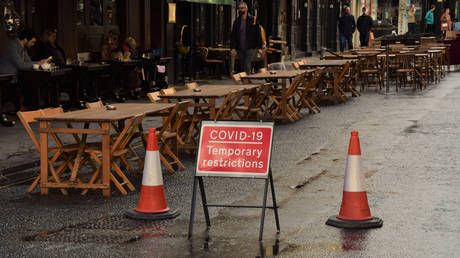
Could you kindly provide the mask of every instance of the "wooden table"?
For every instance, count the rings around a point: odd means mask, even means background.
[[[52,99],[54,99],[56,103],[52,103],[57,106],[59,105],[60,88],[63,82],[63,80],[67,79],[72,70],[73,69],[67,68],[58,68],[60,69],[46,70],[40,70],[42,69],[36,70],[32,69],[28,70],[22,70],[21,75],[24,80],[27,84],[27,87],[32,88],[30,89],[36,88],[37,96],[37,106],[41,107],[40,103],[41,95],[41,89],[44,85],[47,87],[50,83],[54,82],[56,86],[55,96],[48,91],[48,102],[51,102]]]
[[[309,60],[305,63],[304,64],[300,64],[300,69],[308,69],[322,67],[337,67],[344,66],[347,62],[354,61],[358,61],[356,60],[353,59],[349,60]]]
[[[84,96],[86,101],[89,98],[95,99],[99,97],[99,78],[105,75],[109,75],[109,69],[111,66],[111,64],[107,62],[100,63],[84,63],[80,65],[66,65],[73,70],[73,76],[77,86],[75,90],[75,99],[74,104],[79,104],[81,97],[81,91],[82,85],[87,90],[86,94],[90,96]],[[91,90],[93,94],[90,94],[89,90]]]
[[[206,105],[209,109],[209,119],[214,119],[216,114],[216,99],[225,97],[229,93],[236,90],[247,90],[256,88],[261,85],[243,85],[227,84],[225,85],[203,85],[198,88],[202,91],[197,92],[191,89],[182,90],[170,95],[160,95],[161,98],[167,101],[174,99],[178,100],[187,99],[193,99],[196,104],[202,102],[200,106]]]
[[[110,178],[111,158],[110,135],[110,127],[111,123],[118,123],[140,114],[154,114],[172,108],[176,104],[162,103],[122,103],[114,104],[117,110],[108,110],[104,108],[79,110],[50,116],[36,118],[40,123],[40,145],[41,179],[40,184],[41,194],[47,194],[49,188],[81,188],[102,189],[103,196],[110,196]],[[80,145],[72,172],[73,175],[78,167],[79,158],[84,151],[85,143],[87,134],[96,134],[102,136],[102,183],[98,184],[82,184],[75,182],[60,183],[52,182],[48,182],[49,175],[48,170],[48,141],[49,133],[82,134],[79,144]],[[64,128],[54,126],[58,123],[84,123],[84,128],[74,128],[70,127]],[[89,129],[90,123],[95,123],[100,125],[100,129]]]
[[[330,71],[333,75],[333,87],[331,96],[320,96],[324,99],[329,98],[334,102],[341,101],[347,101],[348,97],[340,86],[340,82],[341,83],[347,71],[353,63],[357,61],[357,59],[346,59],[342,60],[309,60],[305,63],[300,65],[300,69],[318,68],[322,67],[326,68],[330,68]]]
[[[292,80],[298,75],[304,73],[312,73],[317,69],[310,69],[308,70],[281,70],[261,72],[249,75],[243,76],[242,75],[241,79],[257,80],[281,80],[282,91],[281,96],[282,96],[281,103],[281,113],[279,117],[273,117],[276,119],[281,119],[284,123],[288,119],[287,110],[287,101],[286,97],[287,85],[287,79]]]

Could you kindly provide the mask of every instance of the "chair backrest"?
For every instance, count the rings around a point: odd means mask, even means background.
[[[413,54],[400,54],[396,56],[396,57],[398,65],[398,69],[409,69],[413,68],[413,65],[415,61],[415,55]]]
[[[103,108],[104,106],[102,101],[100,100],[96,102],[89,102],[85,103],[86,108],[88,109],[99,108]]]
[[[161,98],[159,97],[160,93],[160,91],[154,91],[156,92],[151,92],[147,93],[147,96],[149,100],[153,103],[156,103],[161,101]]]
[[[195,89],[199,87],[197,83],[198,82],[193,82],[189,83],[185,83],[186,88],[189,89]]]
[[[286,95],[291,95],[295,93],[298,87],[305,79],[306,74],[305,73],[301,73],[297,75],[296,76],[292,82],[290,84],[286,92]]]
[[[266,72],[269,70],[267,68],[263,67],[264,68],[260,68],[259,71],[259,72],[263,73],[261,72]]]
[[[62,108],[58,107],[59,108],[48,108],[43,110],[25,111],[26,112],[19,111],[17,112],[17,116],[18,116],[26,131],[33,143],[36,148],[36,152],[40,153],[40,143],[30,125],[31,124],[37,122],[39,122],[34,118],[57,114],[63,113],[63,112]],[[53,133],[51,135],[55,142],[58,146],[62,146],[62,144],[58,137]]]
[[[125,149],[131,140],[133,135],[134,135],[141,124],[145,116],[145,114],[139,114],[129,119],[129,120],[125,125],[124,129],[121,131],[115,143],[113,143],[111,151],[114,152],[116,151]]]
[[[293,61],[292,66],[295,70],[299,70],[300,68],[300,66],[298,62],[294,62]]]
[[[403,44],[389,44],[389,47],[393,49],[396,49],[403,48],[406,46]]]
[[[179,102],[174,106],[170,112],[168,112],[168,116],[164,119],[162,128],[161,129],[158,133],[158,137],[160,140],[165,132],[174,133],[179,129],[182,124],[189,105],[191,103],[188,101],[182,101],[184,102]]]
[[[200,47],[198,50],[198,55],[203,59],[201,60],[206,61],[207,59],[207,57],[209,52],[208,48],[204,47]]]
[[[241,77],[247,76],[247,73],[245,72],[239,72],[241,73],[234,74],[233,73],[232,78],[235,84],[239,85],[242,84],[249,84],[251,83],[250,80],[246,79],[242,79]]]
[[[36,148],[36,152],[40,152],[40,144],[33,131],[30,125],[31,124],[37,122],[38,122],[35,118],[44,116],[42,111],[40,110],[37,110],[33,111],[25,111],[27,112],[18,111],[17,114],[26,131],[33,143]]]
[[[286,67],[284,63],[280,63],[281,62],[277,63],[273,63],[268,65],[268,70],[286,70]]]
[[[231,119],[234,111],[236,107],[239,103],[243,95],[243,90],[237,90],[228,93],[219,108],[216,112],[215,119]]]
[[[161,95],[171,95],[175,93],[176,93],[176,89],[173,87],[169,88],[160,90]]]

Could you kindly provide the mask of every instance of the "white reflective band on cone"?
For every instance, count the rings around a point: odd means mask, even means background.
[[[361,171],[362,171],[362,168],[361,155],[348,155],[347,160],[347,167],[344,182],[344,186],[343,190],[349,192],[361,192],[365,191],[365,187],[364,176]]]
[[[159,151],[146,151],[143,175],[142,185],[145,186],[158,186],[163,185],[161,167],[159,155]]]

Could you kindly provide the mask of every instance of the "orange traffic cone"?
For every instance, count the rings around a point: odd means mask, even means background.
[[[130,218],[135,219],[149,219],[153,220],[174,218],[180,215],[178,210],[171,211],[167,205],[164,190],[161,168],[158,144],[156,134],[156,128],[150,128],[148,138],[144,165],[142,185],[138,205],[136,209],[127,211],[125,215]]]
[[[357,131],[352,131],[349,146],[346,174],[344,180],[344,185],[342,202],[340,212],[338,216],[332,216],[327,220],[326,224],[332,226],[343,228],[354,228],[359,229],[379,227],[383,226],[383,222],[380,218],[372,217],[370,211],[368,204],[367,196],[365,188],[364,176],[361,172],[362,168],[360,144]]]

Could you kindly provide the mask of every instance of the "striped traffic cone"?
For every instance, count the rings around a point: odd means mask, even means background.
[[[147,219],[154,220],[175,218],[180,215],[179,210],[170,210],[167,205],[164,190],[158,145],[155,128],[150,128],[149,132],[144,164],[143,177],[140,195],[137,208],[133,210],[130,210],[125,213],[126,216],[133,219]]]
[[[346,174],[344,180],[344,185],[342,202],[340,212],[338,216],[332,216],[327,220],[326,224],[332,226],[343,228],[350,228],[361,229],[379,227],[383,226],[383,222],[380,218],[372,217],[370,211],[368,204],[367,196],[365,188],[364,176],[362,172],[361,152],[359,140],[357,131],[352,131],[349,146]]]

